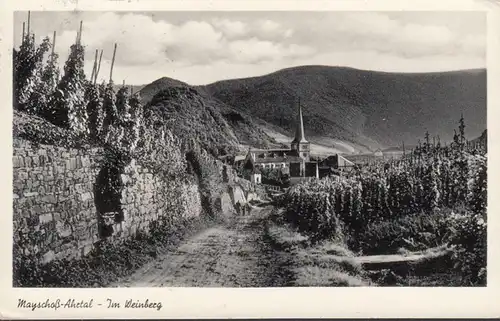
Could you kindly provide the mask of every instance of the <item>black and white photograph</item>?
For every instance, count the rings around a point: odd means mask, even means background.
[[[483,11],[44,11],[13,11],[12,86],[12,245],[12,287],[17,288],[278,288],[301,287],[487,287],[487,158],[487,14]]]

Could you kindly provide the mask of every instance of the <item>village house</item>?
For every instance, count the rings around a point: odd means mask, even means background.
[[[259,150],[250,148],[243,162],[243,168],[246,169],[253,179],[257,168],[259,171],[263,169],[280,169],[288,174],[292,177],[319,177],[318,172],[318,163],[310,161],[310,143],[305,139],[302,111],[300,103],[298,105],[298,123],[294,139],[291,143],[291,149],[277,149]]]
[[[349,172],[355,168],[355,163],[338,154],[328,156],[328,157],[319,162],[319,177],[321,178],[326,176],[335,175],[339,175]]]
[[[379,149],[377,149],[373,154],[374,157],[383,157],[384,155],[384,153]]]

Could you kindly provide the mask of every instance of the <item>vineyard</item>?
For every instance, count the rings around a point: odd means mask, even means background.
[[[379,254],[404,248],[415,250],[446,244],[453,248],[454,269],[463,277],[464,284],[484,285],[486,281],[486,243],[487,165],[486,150],[467,143],[464,136],[465,124],[463,117],[459,121],[459,132],[449,146],[442,146],[438,143],[431,143],[427,133],[425,142],[400,159],[371,165],[353,172],[344,180],[325,179],[307,182],[293,187],[285,194],[286,220],[301,231],[317,240],[332,239],[344,243],[361,254]]]
[[[86,145],[85,144],[105,146],[110,153],[115,155],[120,159],[126,160],[133,157],[149,159],[153,157],[163,156],[174,171],[183,166],[183,158],[179,150],[179,143],[168,129],[161,124],[155,124],[144,117],[144,110],[139,94],[124,84],[117,91],[112,78],[113,68],[117,47],[115,43],[108,82],[97,83],[103,52],[96,49],[92,74],[88,78],[84,71],[85,49],[82,43],[82,22],[74,44],[70,48],[70,52],[61,75],[56,50],[56,31],[51,39],[47,37],[37,46],[34,35],[30,29],[30,18],[28,13],[27,31],[23,22],[22,44],[13,50],[13,108],[19,112],[42,118],[65,131],[72,140],[70,144]],[[22,128],[17,135],[33,141],[50,140],[46,137],[38,137],[42,128]],[[151,145],[155,141],[155,148]]]

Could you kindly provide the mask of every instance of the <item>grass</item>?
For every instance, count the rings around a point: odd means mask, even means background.
[[[283,250],[289,250],[294,249],[300,247],[307,247],[309,242],[309,238],[297,232],[286,226],[272,224],[274,225],[269,226],[267,232],[270,240],[271,240],[274,247]]]
[[[270,215],[266,230],[266,235],[271,245],[283,262],[282,266],[291,276],[290,285],[297,286],[410,286],[414,287],[441,286],[459,286],[463,283],[457,272],[453,270],[453,264],[450,255],[439,254],[446,250],[446,227],[444,219],[449,213],[443,210],[428,214],[410,215],[387,221],[370,224],[354,239],[349,240],[352,250],[347,245],[329,240],[318,243],[312,242],[308,236],[300,233],[283,220],[283,209],[277,209]],[[356,257],[360,255],[388,255],[389,253],[404,258],[408,256],[425,255],[425,257],[416,261],[396,261],[384,262],[377,258],[364,264]]]
[[[290,275],[289,286],[368,286],[374,284],[367,277],[360,264],[358,264],[353,260],[354,254],[342,245],[327,241],[313,245],[308,237],[298,232],[289,225],[281,221],[279,213],[275,212],[270,216],[265,228],[265,235],[272,248],[274,249],[276,258],[281,261],[282,268],[286,270],[285,274]]]

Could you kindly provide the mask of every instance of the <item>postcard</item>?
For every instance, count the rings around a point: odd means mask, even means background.
[[[439,317],[498,317],[499,261],[496,191],[498,149],[496,144],[499,91],[500,5],[494,2],[470,1],[419,2],[401,1],[164,1],[41,1],[10,2],[2,9],[1,30],[2,122],[3,148],[2,283],[0,315],[7,318],[104,318]]]

